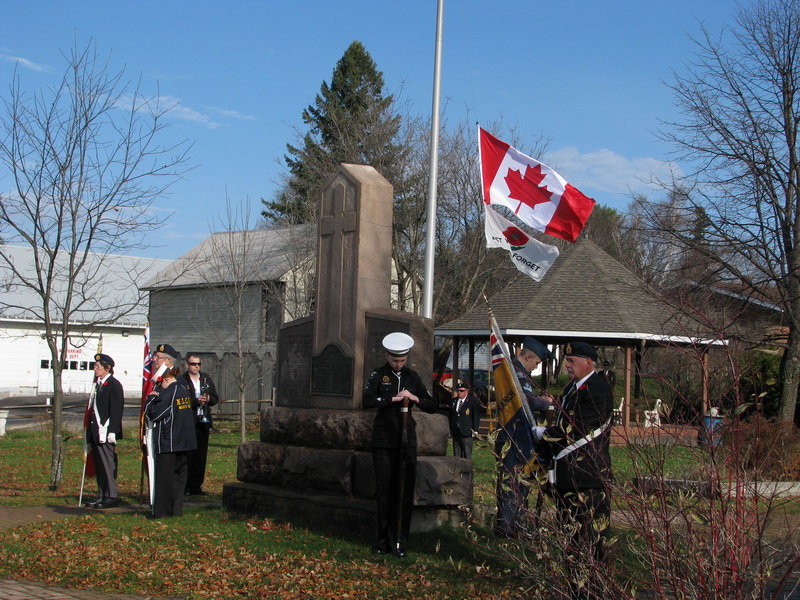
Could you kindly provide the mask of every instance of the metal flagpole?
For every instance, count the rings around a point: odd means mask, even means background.
[[[433,311],[434,252],[435,248],[437,192],[438,158],[440,115],[441,62],[443,17],[444,0],[438,0],[435,49],[434,77],[430,153],[426,246],[424,274],[422,317],[432,318]]]

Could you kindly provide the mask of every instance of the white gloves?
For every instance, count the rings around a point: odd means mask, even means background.
[[[532,427],[532,434],[534,438],[535,441],[539,442],[542,438],[546,429],[545,427],[541,426],[536,426]]]
[[[115,433],[111,432],[110,431],[107,435],[107,443],[112,444],[116,444],[116,437]]]

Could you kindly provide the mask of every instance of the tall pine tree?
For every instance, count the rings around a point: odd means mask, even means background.
[[[268,222],[296,224],[314,221],[322,183],[340,163],[368,164],[374,167],[393,184],[399,183],[402,151],[396,140],[400,126],[400,117],[394,114],[394,99],[392,95],[383,95],[384,82],[382,73],[362,44],[354,40],[335,67],[330,84],[324,81],[313,103],[302,112],[302,119],[308,129],[298,146],[287,144],[288,154],[284,156],[289,172],[287,184],[274,201],[263,201],[265,207],[262,213]]]

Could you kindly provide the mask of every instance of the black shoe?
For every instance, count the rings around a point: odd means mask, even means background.
[[[85,503],[84,507],[91,508],[96,508],[103,502],[103,498],[98,498],[94,500],[86,503]]]
[[[372,553],[376,555],[386,555],[390,553],[389,549],[388,544],[385,540],[380,540],[377,544],[372,547]]]
[[[204,496],[208,496],[209,494],[208,492],[204,491],[201,489],[200,489],[193,492],[194,495]]]
[[[397,557],[400,558],[404,558],[407,556],[407,552],[405,547],[401,545],[397,545],[399,546],[395,547],[392,553]]]
[[[117,506],[120,504],[120,500],[117,498],[107,498],[102,501],[96,504],[95,508],[101,509],[112,508]]]

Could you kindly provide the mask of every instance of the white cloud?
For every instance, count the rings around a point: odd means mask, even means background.
[[[0,60],[7,62],[13,62],[24,68],[40,72],[45,72],[50,70],[50,67],[29,60],[24,58],[5,54],[0,54]]]
[[[651,182],[658,179],[666,180],[670,178],[670,174],[681,174],[681,170],[676,163],[649,157],[629,158],[608,149],[602,149],[594,152],[582,153],[575,147],[567,147],[546,154],[545,162],[559,173],[570,183],[578,189],[587,188],[618,194],[623,194],[633,191],[658,189]]]
[[[207,110],[211,111],[224,118],[229,118],[231,119],[248,121],[255,120],[255,117],[248,115],[243,114],[233,110],[219,108],[217,107],[207,106]]]

